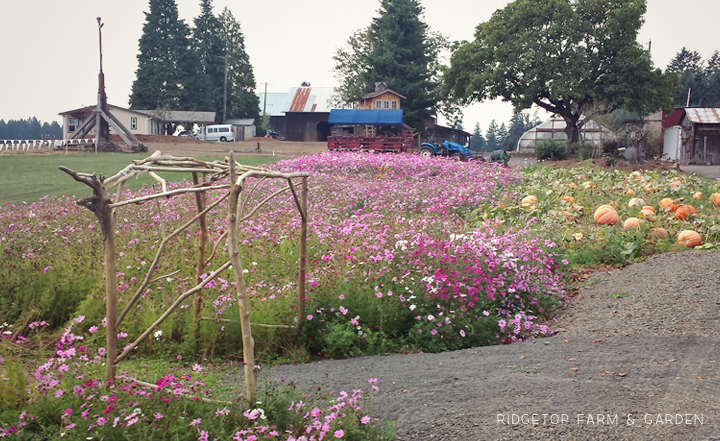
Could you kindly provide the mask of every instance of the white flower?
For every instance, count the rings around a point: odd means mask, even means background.
[[[417,305],[413,304],[409,306],[409,308],[412,312],[416,307],[416,306]]]
[[[157,330],[156,332],[155,330],[154,336],[156,340],[160,338],[163,334],[163,331],[161,330]]]

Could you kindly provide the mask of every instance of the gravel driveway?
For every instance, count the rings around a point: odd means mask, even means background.
[[[692,251],[659,255],[624,269],[594,274],[559,316],[553,337],[508,345],[475,348],[447,353],[375,356],[274,367],[265,371],[261,377],[273,380],[285,379],[310,386],[323,385],[333,390],[368,389],[368,378],[378,378],[380,392],[372,393],[369,407],[374,415],[395,423],[396,440],[495,440],[518,439],[558,440],[720,440],[720,360],[717,355],[720,338],[720,278],[715,274],[720,263],[720,251]]]

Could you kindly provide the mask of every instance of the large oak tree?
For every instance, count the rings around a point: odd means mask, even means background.
[[[445,77],[444,92],[464,103],[499,97],[513,104],[516,111],[529,108],[534,104],[563,118],[567,124],[568,144],[578,143],[584,115],[606,113],[622,107],[645,115],[663,108],[670,109],[676,92],[676,75],[664,75],[661,70],[654,68],[648,53],[637,43],[637,34],[642,24],[646,6],[645,0],[516,0],[503,9],[496,11],[488,22],[477,25],[474,41],[461,43],[452,55],[450,68]]]

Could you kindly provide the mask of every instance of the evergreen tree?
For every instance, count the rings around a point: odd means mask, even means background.
[[[505,150],[506,148],[506,142],[508,135],[508,131],[506,126],[504,122],[503,121],[497,131],[497,143],[498,147],[497,148]]]
[[[407,96],[402,104],[405,122],[411,127],[422,128],[437,100],[431,92],[437,85],[430,80],[431,74],[428,68],[434,57],[428,39],[428,27],[420,18],[424,10],[416,0],[381,0],[379,17],[374,18],[370,28],[370,36],[372,43],[371,61],[372,65],[370,75],[372,83],[385,82],[389,88]]]
[[[189,37],[190,33],[189,27],[178,16],[178,9],[174,0],[149,0],[150,12],[145,12],[146,22],[143,27],[143,34],[139,41],[138,67],[130,98],[130,107],[134,109],[205,110],[208,105],[207,92],[204,87],[199,58],[195,52],[191,50]]]
[[[665,71],[669,72],[681,74],[686,71],[690,70],[694,72],[700,72],[702,69],[702,56],[696,51],[690,51],[683,47],[682,47],[681,51],[673,58]]]
[[[523,112],[515,112],[511,118],[510,125],[504,144],[504,150],[515,150],[520,139],[525,132],[531,128],[530,116]]]
[[[487,151],[491,151],[499,149],[500,147],[498,136],[498,132],[499,128],[495,120],[493,119],[490,124],[486,133],[486,147]]]
[[[440,50],[449,46],[448,41],[439,34],[431,32],[422,20],[423,9],[417,0],[381,0],[379,14],[366,29],[356,31],[349,39],[346,48],[339,49],[335,56],[335,75],[340,84],[332,101],[334,106],[345,107],[353,100],[374,91],[375,82],[384,82],[391,89],[405,96],[402,105],[406,125],[422,130],[425,121],[435,110],[439,110],[450,121],[459,120],[459,106],[452,102],[443,103],[438,107],[438,96],[435,92],[438,84],[441,67],[437,57]]]
[[[192,48],[198,55],[202,72],[202,79],[205,83],[204,88],[208,94],[208,110],[216,111],[216,122],[222,122],[224,75],[224,43],[221,37],[221,27],[219,19],[213,13],[212,0],[200,0],[201,12],[199,16],[194,19],[194,27],[192,31]]]
[[[699,53],[695,51],[689,51],[684,47],[676,55],[667,67],[666,72],[674,73],[679,75],[678,82],[682,88],[675,97],[675,102],[681,106],[689,105],[691,106],[714,107],[720,106],[720,53],[716,50],[707,61],[703,61]]]
[[[259,97],[255,94],[256,84],[253,69],[245,49],[244,38],[240,25],[226,6],[219,18],[224,51],[223,55],[227,57],[228,80],[227,85],[227,118],[259,118]]]
[[[482,151],[486,148],[486,143],[485,139],[482,134],[479,123],[476,123],[474,130],[469,142],[469,149],[477,151]]]

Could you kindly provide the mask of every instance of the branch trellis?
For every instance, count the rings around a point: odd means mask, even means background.
[[[115,378],[117,364],[125,358],[189,297],[193,295],[193,319],[197,328],[202,300],[202,288],[230,266],[234,275],[242,334],[245,390],[248,401],[255,402],[256,388],[254,344],[251,329],[249,299],[239,252],[239,224],[251,218],[266,203],[289,191],[301,218],[299,238],[298,313],[295,323],[296,332],[301,330],[305,316],[305,277],[307,225],[307,194],[309,172],[283,173],[236,163],[233,150],[223,161],[206,162],[190,157],[177,157],[156,152],[146,159],[137,160],[107,179],[97,174],[78,173],[62,166],[58,168],[93,189],[93,195],[76,202],[94,213],[101,227],[104,246],[106,305],[106,376],[108,380]],[[165,236],[156,251],[155,257],[137,291],[119,314],[117,308],[117,265],[115,243],[114,212],[116,208],[186,194],[194,194],[197,214]],[[182,293],[168,309],[133,342],[118,354],[117,341],[117,329],[150,283],[166,276],[153,277],[164,250],[170,241],[194,223],[198,223],[200,231],[198,246],[195,286]],[[120,201],[124,182],[142,173],[147,173],[161,185],[159,191],[143,196]],[[207,228],[207,215],[227,199],[227,228],[206,256]],[[247,206],[250,195],[267,179],[284,179],[288,184],[260,201],[249,210]],[[168,191],[165,180],[157,173],[192,173],[193,185]],[[203,277],[223,239],[228,245],[229,259]],[[207,205],[206,193],[215,189],[225,192],[213,202]],[[260,178],[253,186],[249,185],[249,178]],[[111,192],[116,187],[116,199],[113,203]]]

